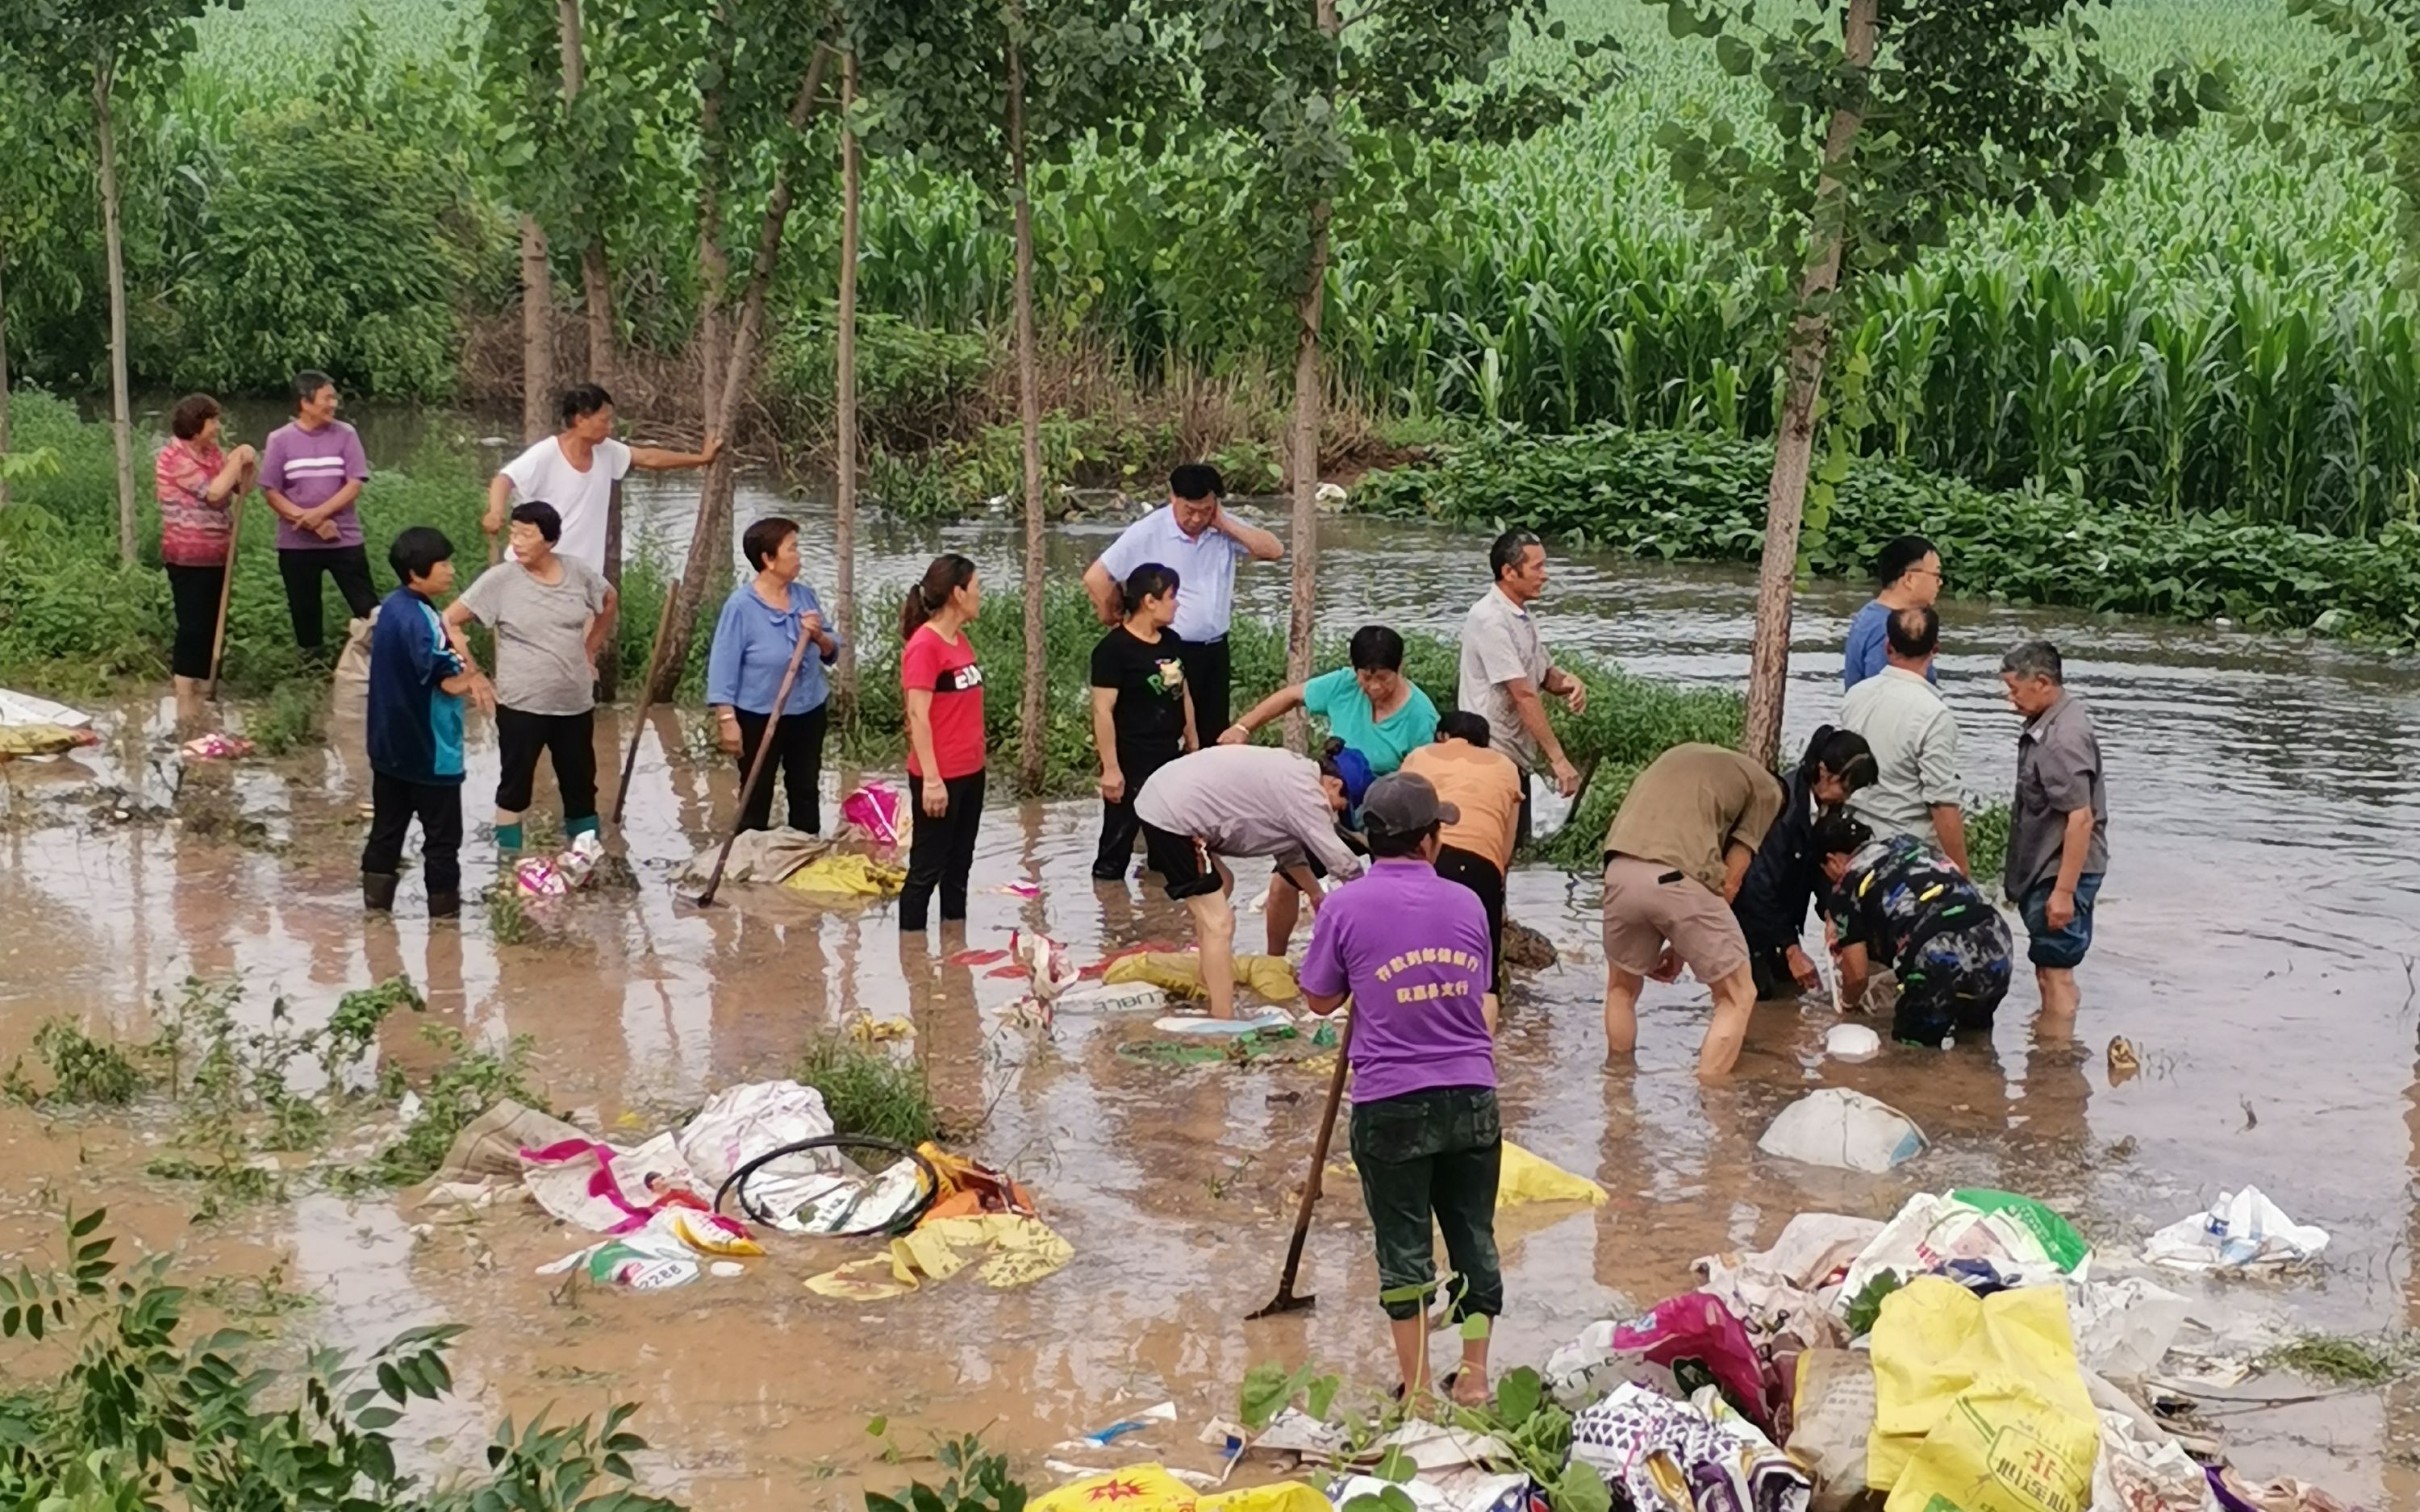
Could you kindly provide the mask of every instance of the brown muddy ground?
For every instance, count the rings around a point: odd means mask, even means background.
[[[584,1242],[528,1211],[432,1230],[396,1200],[311,1196],[193,1226],[194,1190],[142,1175],[165,1126],[141,1118],[49,1118],[0,1106],[0,1257],[52,1242],[58,1202],[106,1203],[122,1232],[184,1251],[198,1273],[276,1274],[318,1304],[275,1321],[287,1336],[366,1347],[412,1323],[461,1320],[459,1412],[411,1419],[436,1461],[467,1463],[496,1418],[640,1402],[654,1483],[713,1508],[855,1506],[860,1487],[900,1482],[864,1425],[882,1413],[902,1450],[979,1429],[1041,1485],[1049,1445],[1168,1398],[1184,1422],[1141,1437],[1177,1464],[1209,1461],[1191,1436],[1259,1359],[1319,1362],[1374,1390],[1389,1370],[1357,1194],[1332,1181],[1305,1263],[1315,1313],[1246,1326],[1272,1289],[1320,1101],[1320,1077],[1297,1068],[1167,1068],[1121,1055],[1139,1026],[1069,1017],[1050,1038],[999,1024],[1020,984],[936,958],[1041,928],[1078,952],[1182,935],[1177,915],[1140,888],[1096,890],[1085,876],[1095,811],[1081,802],[1000,811],[987,824],[966,933],[903,948],[887,908],[827,911],[744,887],[705,912],[672,896],[669,873],[730,809],[730,773],[663,755],[668,718],[647,742],[624,840],[642,888],[581,898],[536,941],[500,948],[480,915],[431,928],[411,878],[396,918],[364,923],[354,876],[366,783],[356,730],[339,721],[323,754],[182,773],[154,704],[114,714],[108,745],[65,763],[0,767],[0,1060],[49,1015],[146,1033],[146,1003],[194,975],[240,977],[255,1019],[281,994],[310,1023],[347,990],[406,971],[440,1019],[484,1041],[532,1034],[549,1100],[606,1128],[659,1125],[724,1084],[783,1074],[807,1035],[860,1011],[911,1020],[938,1092],[976,1152],[1028,1180],[1078,1257],[1031,1290],[990,1292],[971,1276],[871,1306],[812,1297],[798,1282],[861,1249],[784,1245],[743,1277],[654,1295],[558,1294],[533,1268]],[[2207,1288],[2206,1314],[2232,1329],[2400,1330],[2412,1321],[2420,891],[2420,674],[2371,658],[2133,621],[2071,625],[1962,606],[1943,677],[1965,723],[1970,787],[2005,791],[2015,729],[1989,677],[2001,644],[2048,627],[2071,645],[2072,684],[2095,702],[2111,764],[2113,866],[2077,1042],[2038,1040],[2031,981],[2020,980],[1991,1044],[1826,1066],[1827,1008],[1763,1010],[1734,1083],[1703,1089],[1690,1074],[1705,995],[1690,984],[1650,991],[1636,1072],[1602,1073],[1593,884],[1536,871],[1515,876],[1513,913],[1556,940],[1563,964],[1516,985],[1500,1054],[1509,1135],[1614,1194],[1604,1209],[1509,1213],[1501,1365],[1534,1362],[1587,1322],[1688,1288],[1693,1257],[1767,1240],[1802,1209],[1885,1216],[1913,1192],[1998,1185],[2054,1202],[2120,1265],[2150,1229],[2247,1180],[2335,1240],[2310,1276]],[[2336,1392],[2269,1373],[2239,1395],[2323,1398],[2220,1416],[2248,1472],[2305,1476],[2350,1499],[2420,1508],[2420,1387]],[[1736,677],[1745,641],[1742,579],[1598,562],[1563,568],[1547,633],[1672,676]],[[1777,1164],[1753,1145],[1781,1105],[1817,1085],[1858,1087],[1914,1115],[1935,1148],[1888,1179]],[[1337,614],[1449,625],[1470,593],[1457,558],[1406,576],[1401,537],[1340,524],[1327,570],[1341,585]],[[90,813],[97,783],[186,810],[232,803],[264,827],[240,841]],[[1838,630],[1854,596],[1834,596],[1803,619],[1795,733],[1835,706]],[[474,730],[466,892],[489,880],[493,849],[478,833],[494,748]],[[2117,1033],[2143,1047],[2143,1074],[2112,1088],[2102,1048]],[[381,1050],[425,1066],[430,1052],[394,1023]],[[991,889],[1021,877],[1043,887],[1033,903]]]

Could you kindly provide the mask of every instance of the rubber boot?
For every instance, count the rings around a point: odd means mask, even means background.
[[[458,918],[461,912],[461,900],[458,891],[432,891],[428,894],[428,909],[430,918]]]
[[[365,906],[370,911],[388,912],[392,910],[399,884],[399,876],[392,873],[379,873],[364,872],[362,877]]]

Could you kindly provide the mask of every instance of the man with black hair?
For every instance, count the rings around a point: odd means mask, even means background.
[[[1284,546],[1276,535],[1239,519],[1222,507],[1223,482],[1215,467],[1189,462],[1171,472],[1169,503],[1127,527],[1086,570],[1082,580],[1102,625],[1112,627],[1124,623],[1123,584],[1140,567],[1156,563],[1174,571],[1179,580],[1176,613],[1169,627],[1180,640],[1180,656],[1198,729],[1205,734],[1225,730],[1231,720],[1231,657],[1227,640],[1232,619],[1235,563],[1243,558],[1270,563],[1283,558]]]
[[[560,519],[561,555],[601,574],[607,571],[608,519],[613,490],[631,470],[664,471],[705,468],[721,453],[722,438],[709,436],[700,452],[687,453],[628,445],[613,437],[615,417],[613,400],[603,387],[591,383],[570,387],[559,397],[561,430],[530,445],[491,479],[483,528],[491,540],[504,531],[511,503],[543,501],[552,504]]]
[[[1911,835],[1934,843],[1962,873],[1969,866],[1961,803],[1957,720],[1929,679],[1939,640],[1939,615],[1928,605],[1897,610],[1886,622],[1886,666],[1882,672],[1851,689],[1842,700],[1842,726],[1867,739],[1877,767],[1871,780],[1848,797],[1849,806],[1858,818],[1881,835]]]
[[[1428,781],[1445,804],[1457,811],[1457,819],[1444,824],[1435,865],[1440,876],[1469,888],[1481,901],[1497,953],[1490,976],[1490,998],[1499,998],[1503,987],[1501,951],[1507,875],[1516,842],[1522,777],[1510,759],[1490,748],[1491,733],[1484,718],[1458,709],[1438,718],[1435,741],[1407,754],[1400,770]]]
[[[1923,536],[1909,534],[1892,539],[1879,552],[1873,568],[1878,594],[1854,616],[1845,638],[1842,681],[1844,691],[1878,674],[1886,664],[1886,623],[1890,616],[1903,609],[1933,607],[1943,585],[1942,563],[1936,548]],[[1930,668],[1927,680],[1935,680]]]
[[[1518,834],[1525,842],[1532,829],[1528,778],[1542,768],[1551,773],[1559,792],[1567,798],[1577,793],[1579,777],[1549,722],[1541,695],[1559,698],[1574,716],[1585,711],[1586,687],[1571,674],[1554,666],[1543,648],[1530,607],[1542,594],[1547,579],[1545,552],[1538,535],[1517,529],[1497,537],[1489,549],[1492,586],[1466,615],[1461,642],[1457,706],[1480,715],[1489,724],[1493,748],[1510,757],[1523,772]]]
[[[380,913],[393,908],[402,853],[411,820],[420,820],[430,917],[458,917],[460,908],[458,852],[462,831],[460,789],[463,779],[462,704],[466,694],[489,707],[492,695],[459,630],[441,618],[433,600],[450,592],[454,581],[451,542],[429,527],[411,527],[398,533],[387,555],[401,585],[381,603],[371,636],[366,700],[366,746],[372,769],[372,820],[362,860],[365,906]]]
[[[458,630],[473,618],[494,627],[496,646],[496,722],[500,767],[494,828],[499,850],[509,858],[523,847],[522,813],[529,807],[539,755],[550,753],[563,805],[566,839],[598,830],[593,717],[596,659],[614,609],[614,593],[595,567],[556,550],[563,531],[552,504],[536,500],[512,510],[511,558],[488,569],[444,614],[445,625]]]
[[[2035,964],[2045,1015],[2054,1020],[2071,1020],[2080,1000],[2074,975],[2091,944],[2095,903],[2108,861],[2106,796],[2103,764],[2090,714],[2064,684],[2063,658],[2054,643],[2037,640],[2019,644],[2004,656],[2001,676],[2011,705],[2026,721],[2019,739],[2016,786],[2003,886],[2008,898],[2018,903],[2029,934],[2029,959]]]
[[[336,418],[340,395],[326,373],[304,369],[292,379],[295,419],[271,434],[261,454],[259,481],[265,499],[278,517],[275,547],[297,644],[309,658],[323,652],[321,577],[333,578],[354,621],[367,620],[379,605],[356,505],[370,470],[355,428]]]
[[[1375,779],[1359,808],[1373,859],[1367,875],[1337,890],[1318,915],[1299,980],[1311,1010],[1325,1015],[1352,1001],[1348,1057],[1354,1080],[1351,1148],[1373,1228],[1378,1288],[1389,1321],[1406,1401],[1427,1385],[1426,1289],[1434,1281],[1434,1232],[1440,1232],[1459,1288],[1450,1306],[1453,1319],[1499,1317],[1504,1292],[1492,1225],[1503,1150],[1492,1045],[1495,1022],[1488,988],[1497,946],[1476,897],[1435,872],[1442,830],[1463,816],[1421,777],[1401,772]],[[1489,1398],[1487,1336],[1465,1335],[1460,1368],[1440,1384],[1459,1404],[1480,1405]]]
[[[1838,927],[1838,957],[1843,1002],[1861,1003],[1872,964],[1878,960],[1891,968],[1900,991],[1891,1031],[1894,1040],[1936,1048],[1954,1032],[1987,1037],[1997,1007],[2007,993],[2011,974],[2011,939],[2006,924],[1957,865],[1919,836],[1880,836],[1846,813],[1833,812],[1817,821],[1809,839],[1832,890],[1828,908]]]

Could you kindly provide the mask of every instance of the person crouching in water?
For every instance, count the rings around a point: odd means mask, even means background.
[[[1337,889],[1317,914],[1300,980],[1311,1011],[1326,1015],[1351,999],[1347,1052],[1353,1078],[1351,1149],[1373,1227],[1378,1279],[1408,1400],[1426,1388],[1427,1294],[1435,1280],[1432,1227],[1441,1232],[1457,1288],[1449,1304],[1452,1319],[1501,1315],[1503,1288],[1493,1227],[1502,1148],[1487,999],[1495,949],[1483,905],[1470,889],[1435,873],[1442,827],[1462,818],[1421,776],[1401,772],[1373,781],[1359,810],[1373,859],[1365,878]],[[1461,1366],[1439,1383],[1459,1403],[1475,1407],[1488,1400],[1488,1341],[1483,1334],[1464,1340]]]
[[[1873,961],[1888,964],[1900,985],[1892,1029],[1893,1040],[1937,1048],[1952,1034],[1988,1040],[1994,1013],[2011,980],[2012,945],[2007,924],[1959,868],[1934,846],[1913,835],[1876,838],[1867,825],[1844,812],[1826,813],[1813,827],[1809,843],[1834,890],[1829,906],[1838,928],[1838,964],[1844,1003],[1861,1002]]]
[[[1233,875],[1223,861],[1242,857],[1269,857],[1319,908],[1321,894],[1311,873],[1314,865],[1340,881],[1359,876],[1363,866],[1336,827],[1367,792],[1371,779],[1366,762],[1333,739],[1317,761],[1273,748],[1218,745],[1178,757],[1155,772],[1134,802],[1144,831],[1148,867],[1161,875],[1167,897],[1186,903],[1194,924],[1202,986],[1213,1018],[1234,1018]]]

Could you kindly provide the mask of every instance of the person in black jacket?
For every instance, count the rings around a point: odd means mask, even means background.
[[[1758,1001],[1784,1000],[1821,985],[1820,974],[1800,945],[1808,904],[1825,885],[1820,857],[1811,853],[1810,831],[1819,814],[1837,808],[1877,774],[1876,761],[1864,736],[1825,725],[1815,733],[1797,769],[1787,778],[1788,802],[1757,853],[1732,905],[1750,949],[1750,961]]]

